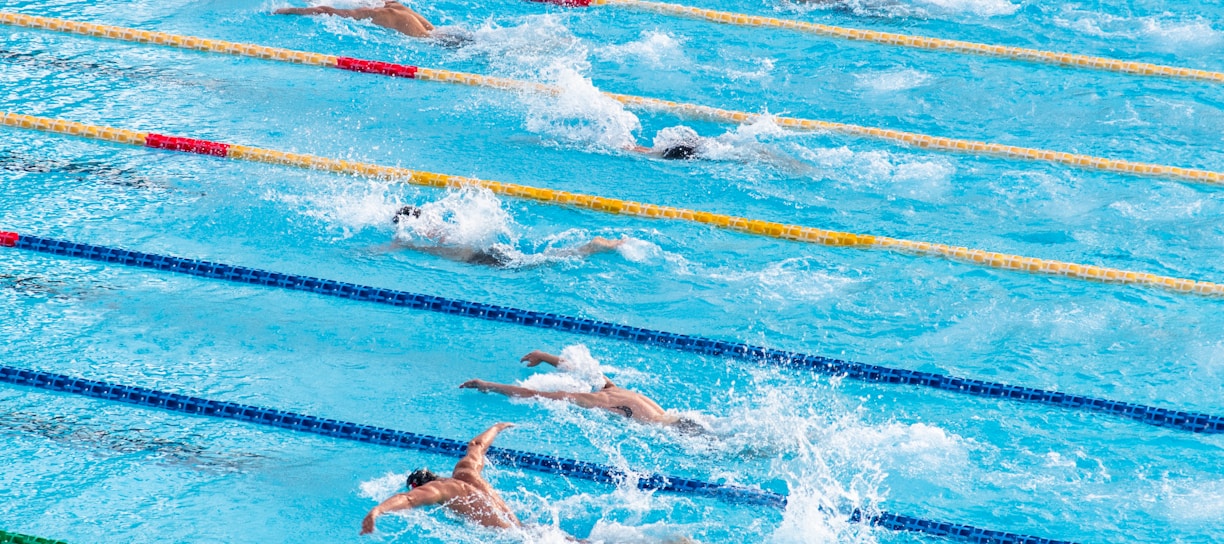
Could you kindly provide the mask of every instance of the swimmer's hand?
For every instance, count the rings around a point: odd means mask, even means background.
[[[527,367],[537,367],[541,362],[557,366],[560,361],[560,357],[539,350],[535,350],[522,357],[519,362],[527,362]]]
[[[458,387],[462,389],[475,389],[483,393],[488,393],[494,384],[480,379],[474,379],[463,383]]]
[[[378,509],[376,508],[370,511],[362,521],[361,535],[365,535],[373,533],[375,530],[375,521],[378,514]]]

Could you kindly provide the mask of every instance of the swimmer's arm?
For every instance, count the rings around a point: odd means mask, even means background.
[[[427,505],[443,503],[448,498],[435,486],[425,485],[406,493],[400,493],[384,501],[372,509],[362,521],[361,534],[368,534],[374,531],[377,518],[386,513],[406,510]]]
[[[274,14],[313,15],[333,15],[356,19],[368,19],[374,16],[371,9],[340,9],[329,6],[314,6],[316,7],[298,8],[284,8],[274,11]]]
[[[559,364],[561,360],[559,356],[550,354],[539,350],[536,350],[522,357],[520,362],[527,362],[529,367],[533,367],[538,366],[541,362],[550,364],[555,367]]]
[[[553,392],[539,391],[517,386],[501,384],[477,379],[475,380],[470,380],[459,386],[460,388],[471,389],[476,389],[481,392],[493,392],[516,398],[532,398],[536,397],[557,400],[573,401],[576,394],[565,392]]]
[[[314,6],[316,7],[296,8],[283,8],[275,10],[274,14],[308,15],[337,14],[337,10],[329,6]]]
[[[484,466],[486,452],[500,432],[507,428],[514,427],[509,423],[497,423],[470,441],[465,456],[456,465],[453,471],[453,477],[463,480],[465,476],[478,478]]]

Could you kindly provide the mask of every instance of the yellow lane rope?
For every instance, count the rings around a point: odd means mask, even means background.
[[[1006,46],[842,27],[784,19],[705,9],[681,5],[640,0],[591,0],[591,5],[619,6],[737,26],[766,27],[800,31],[834,38],[921,49],[980,55],[1145,76],[1161,76],[1219,83],[1224,82],[1224,73],[1204,70],[1169,66],[1076,54],[1055,52],[1026,48]]]
[[[1217,296],[1224,295],[1224,284],[1178,278],[1125,270],[1013,255],[950,245],[844,232],[765,221],[675,207],[664,206],[472,178],[230,144],[98,126],[62,120],[10,113],[1,113],[0,125],[82,137],[111,142],[215,155],[241,160],[291,166],[337,173],[364,176],[431,187],[480,187],[501,195],[619,215],[684,220],[761,236],[832,246],[878,249],[919,256],[937,257],[983,267],[1121,284],[1164,288],[1175,292]]]
[[[216,40],[4,12],[0,12],[0,24],[41,29],[134,42],[155,44],[204,51],[322,66],[355,68],[341,61],[364,65],[358,71],[491,88],[557,94],[564,91],[555,86],[468,73],[403,65]],[[842,123],[790,117],[772,117],[775,124],[792,130],[827,131],[880,140],[930,150],[981,155],[1059,164],[1086,169],[1215,184],[1224,183],[1224,173],[1214,171],[1112,159],[1072,153],[969,140],[933,136],[910,132]],[[665,112],[683,117],[734,123],[751,123],[767,115],[616,93],[602,93],[630,107]]]

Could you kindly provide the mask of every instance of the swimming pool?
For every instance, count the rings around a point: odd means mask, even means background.
[[[519,2],[418,6],[427,17],[475,30],[474,43],[451,50],[343,20],[272,17],[272,2],[3,2],[4,10],[548,82],[570,90],[560,100],[204,54],[4,27],[3,110],[253,145],[806,225],[930,241],[1212,281],[1223,281],[1218,189],[1196,184],[906,148],[834,134],[790,134],[764,123],[734,127],[629,111],[595,98],[591,88],[681,101],[1219,171],[1222,90],[1214,84],[1131,76],[859,44],[605,8],[569,10]],[[1209,541],[1222,539],[1221,439],[1093,414],[901,386],[873,385],[614,341],[3,249],[0,286],[6,364],[466,440],[499,419],[518,423],[497,444],[523,450],[790,493],[786,512],[660,493],[650,494],[493,466],[486,473],[524,519],[602,540],[907,542],[920,537],[864,527],[818,509],[872,508],[1020,533],[1079,541]],[[106,144],[3,128],[0,229],[590,318],[879,364],[1219,415],[1224,345],[1217,299],[971,267],[951,262],[753,237],[692,224],[610,216],[471,192],[448,193],[353,177]],[[356,540],[360,517],[418,465],[449,471],[453,459],[3,386],[3,529],[75,541]],[[891,5],[859,3],[848,12],[743,1],[694,5],[852,26],[1221,70],[1217,6],[1105,5],[930,1]],[[710,444],[564,406],[514,402],[455,388],[470,377],[509,382],[535,375],[516,362],[527,351],[585,344],[615,380],[713,424],[726,438]],[[506,243],[529,255],[574,246],[595,235],[638,240],[619,253],[497,270],[388,247],[396,233],[388,219],[400,205],[429,203],[455,220],[452,235]],[[499,539],[433,510],[382,519],[377,540],[480,541]],[[618,150],[632,136],[647,146],[659,131],[682,124],[714,138],[705,161],[681,163],[647,159]]]

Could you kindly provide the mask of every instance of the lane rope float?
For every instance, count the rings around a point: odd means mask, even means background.
[[[63,541],[16,533],[0,530],[0,544],[68,544]]]
[[[1104,267],[1007,254],[951,245],[845,232],[758,220],[728,215],[486,180],[264,149],[254,147],[87,124],[63,120],[0,112],[0,125],[144,147],[319,170],[342,174],[366,176],[429,187],[477,187],[487,189],[496,194],[612,214],[658,219],[684,220],[754,235],[831,246],[882,250],[909,255],[939,258],[989,268],[1118,284],[1161,288],[1175,292],[1212,296],[1224,296],[1224,284]]]
[[[181,413],[233,420],[358,442],[460,457],[466,453],[468,442],[330,419],[249,405],[206,399],[140,387],[115,384],[52,373],[0,365],[0,382]],[[636,477],[637,488],[713,498],[729,502],[785,508],[788,496],[759,489],[648,473],[628,472],[611,466],[491,446],[485,456],[496,464],[615,485]],[[883,512],[871,513],[855,508],[848,520],[897,531],[918,532],[980,544],[1072,544],[1067,542]]]
[[[531,0],[566,7],[615,6],[736,26],[785,29],[851,41],[927,50],[985,56],[1134,75],[1165,77],[1219,83],[1224,83],[1224,73],[1213,71],[1114,59],[1087,55],[981,43],[844,27],[763,16],[713,10],[683,5],[642,0]]]
[[[1224,173],[1206,170],[1113,159],[1079,154],[978,141],[934,136],[904,131],[809,119],[773,116],[625,94],[601,93],[631,108],[669,113],[680,117],[738,124],[748,124],[769,116],[779,127],[802,131],[826,131],[879,140],[920,149],[1058,164],[1090,170],[1216,184],[1224,184]],[[460,72],[247,44],[90,23],[4,12],[0,12],[0,24],[124,41],[325,67],[396,77],[508,90],[554,94],[563,93],[562,88],[543,84]]]
[[[967,395],[1054,406],[1071,410],[1102,413],[1151,425],[1196,433],[1215,434],[1224,433],[1224,417],[1142,405],[914,370],[898,369],[694,336],[678,334],[601,321],[448,298],[209,262],[78,243],[0,231],[0,247],[10,247],[54,255],[79,258],[239,283],[308,292],[339,298],[433,312],[617,340],[714,357],[723,357],[875,383],[920,386]]]

